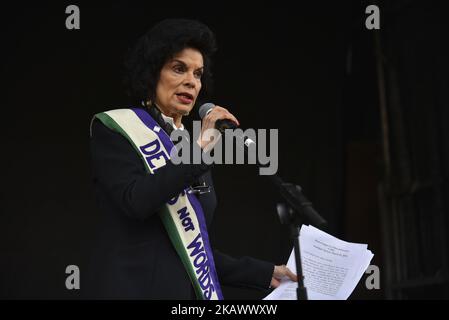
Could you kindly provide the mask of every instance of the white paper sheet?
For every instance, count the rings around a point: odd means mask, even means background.
[[[367,248],[367,244],[352,243],[341,240],[322,231],[312,226],[307,226],[303,225],[299,235],[304,282],[307,292],[309,300],[347,300],[368,267],[374,255]],[[296,300],[296,295],[297,283],[283,278],[279,287],[269,294],[264,300]],[[294,249],[286,265],[296,274],[296,265],[294,257]]]

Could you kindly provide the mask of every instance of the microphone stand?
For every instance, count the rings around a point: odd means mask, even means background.
[[[282,224],[289,224],[290,236],[294,243],[294,248],[297,274],[298,278],[297,300],[307,300],[307,290],[304,284],[304,279],[302,267],[299,238],[299,232],[300,228],[303,223],[308,223],[318,228],[324,228],[327,224],[326,220],[323,218],[313,209],[312,204],[302,193],[302,188],[298,185],[294,185],[290,183],[286,183],[276,174],[268,176],[270,180],[278,190],[286,203],[278,204],[277,206],[278,214]],[[235,124],[229,120],[217,120],[218,127],[217,128],[223,135],[227,129],[235,129]],[[244,147],[245,157],[249,157],[249,150],[251,145],[255,147],[255,142],[242,136],[240,137],[235,137],[237,141],[244,144],[246,148]],[[203,118],[202,114],[200,109],[200,118]]]
[[[290,236],[293,241],[294,245],[296,268],[298,279],[297,300],[308,300],[307,290],[304,284],[304,280],[301,257],[299,237],[299,232],[301,225],[305,222],[313,225],[318,228],[324,228],[328,223],[313,209],[312,204],[302,193],[302,189],[300,186],[289,183],[285,183],[277,174],[275,174],[269,177],[270,181],[274,184],[286,202],[277,205],[277,210],[281,223],[289,225]]]

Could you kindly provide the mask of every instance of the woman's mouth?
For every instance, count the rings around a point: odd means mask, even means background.
[[[193,101],[193,95],[190,94],[185,92],[183,92],[176,94],[176,95],[179,101],[184,104],[191,104]]]

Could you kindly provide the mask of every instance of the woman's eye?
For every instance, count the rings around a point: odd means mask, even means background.
[[[201,78],[203,74],[202,72],[196,72],[195,75],[196,78],[201,79]]]
[[[177,73],[181,73],[185,70],[184,69],[183,67],[178,65],[179,66],[174,66],[173,70]]]

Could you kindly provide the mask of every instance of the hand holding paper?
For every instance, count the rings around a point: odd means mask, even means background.
[[[303,226],[300,231],[299,237],[303,271],[304,275],[304,284],[307,290],[309,300],[343,300],[347,299],[353,291],[360,280],[364,272],[368,267],[373,255],[371,251],[367,249],[367,245],[347,242],[334,237],[312,226]],[[296,300],[296,293],[297,283],[289,280],[283,280],[278,288],[268,295],[264,300]],[[286,266],[295,272],[296,268],[294,256],[293,250]]]

